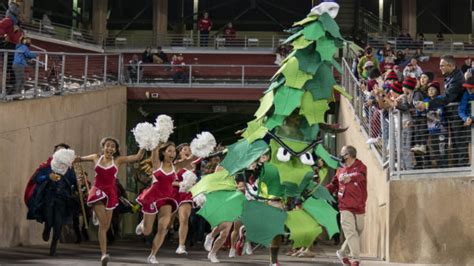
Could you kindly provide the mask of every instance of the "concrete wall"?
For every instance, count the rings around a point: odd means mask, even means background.
[[[433,263],[445,265],[474,265],[474,209],[473,205],[474,199],[474,182],[469,178],[447,178],[443,179],[431,179],[392,181],[390,185],[389,239],[390,251],[390,261],[408,263]]]
[[[24,189],[28,179],[39,164],[47,159],[52,153],[53,146],[58,143],[65,142],[71,145],[78,155],[85,155],[100,152],[99,142],[102,137],[111,136],[118,138],[121,144],[121,151],[125,154],[126,104],[126,87],[114,87],[103,90],[78,94],[34,100],[0,103],[0,184],[0,240],[0,248],[22,244],[36,244],[42,242],[41,238],[42,226],[36,222],[26,220],[26,213],[27,209],[23,201]],[[92,164],[86,163],[84,168],[93,176]],[[120,170],[119,176],[124,180],[124,169]]]
[[[357,150],[359,159],[367,166],[368,172],[367,188],[368,192],[368,198],[366,206],[365,228],[363,234],[361,242],[361,251],[363,256],[374,257],[386,259],[387,250],[388,206],[387,208],[389,187],[387,181],[387,171],[383,169],[380,163],[375,156],[374,151],[370,149],[366,142],[367,138],[362,134],[361,127],[355,117],[349,102],[345,99],[341,99],[339,115],[339,123],[350,128],[344,133],[338,135],[337,140],[338,152],[345,145],[353,145]]]

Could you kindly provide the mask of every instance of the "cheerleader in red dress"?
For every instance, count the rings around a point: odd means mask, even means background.
[[[173,183],[174,197],[178,204],[179,230],[179,245],[176,251],[176,254],[187,254],[185,244],[188,232],[189,218],[192,210],[193,204],[192,194],[189,192],[180,192],[180,183],[183,182],[183,176],[188,175],[195,175],[194,171],[196,163],[200,163],[200,159],[192,155],[189,143],[183,143],[178,145],[177,149],[179,153],[178,158],[176,162],[176,168],[179,169],[177,173],[177,179]]]
[[[152,233],[152,227],[158,213],[158,230],[153,240],[152,249],[147,261],[152,264],[158,264],[156,254],[162,245],[173,214],[178,209],[178,204],[173,196],[173,183],[177,178],[173,162],[176,156],[176,151],[175,144],[171,142],[158,145],[152,152],[153,180],[151,186],[143,191],[136,200],[142,207],[143,219],[136,229],[136,235],[142,234],[146,236]]]
[[[121,164],[133,162],[141,160],[144,154],[144,150],[140,149],[136,155],[124,156],[120,156],[119,148],[119,144],[117,140],[113,138],[108,137],[101,140],[100,144],[102,148],[102,155],[94,154],[77,158],[75,162],[86,161],[90,161],[95,163],[95,170],[96,174],[94,180],[94,184],[91,188],[88,194],[87,204],[92,207],[99,223],[98,237],[102,256],[101,259],[102,265],[106,265],[110,259],[109,255],[107,253],[107,232],[110,226],[113,211],[118,204],[118,198],[115,183],[115,179],[117,178],[118,168]]]

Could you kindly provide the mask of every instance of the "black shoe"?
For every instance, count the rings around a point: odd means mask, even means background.
[[[42,238],[45,242],[49,241],[50,235],[51,227],[46,227],[46,225],[43,231]]]
[[[58,240],[53,240],[51,243],[49,255],[52,256],[56,256],[56,252],[57,244]]]

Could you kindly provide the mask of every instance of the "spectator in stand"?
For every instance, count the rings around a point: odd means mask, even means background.
[[[129,64],[127,68],[128,82],[138,82],[139,79],[142,79],[143,75],[143,67],[141,66],[142,62],[139,58],[138,55],[134,54],[132,57],[132,60],[129,61]]]
[[[471,114],[471,108],[473,108],[469,106],[469,103],[474,100],[474,77],[470,76],[467,80],[465,84],[463,84],[463,86],[466,90],[460,103],[458,110],[460,118],[464,121],[465,126],[470,128],[473,122],[473,118],[474,118]]]
[[[276,58],[274,62],[274,64],[279,65],[281,65],[282,61],[287,57],[288,53],[286,47],[284,45],[280,45],[277,49],[276,54]]]
[[[173,76],[173,81],[176,83],[186,83],[188,80],[188,76],[186,73],[184,58],[182,54],[177,55],[179,56],[173,56],[173,59],[171,63],[173,66],[174,75]]]
[[[376,58],[378,62],[383,62],[384,60],[384,56],[383,49],[378,49],[376,54]]]
[[[464,122],[459,118],[458,111],[458,106],[446,106],[446,115],[449,121],[449,129],[451,134],[453,151],[453,166],[464,166],[468,164],[468,148],[466,144],[466,136],[470,133],[468,129],[464,127]],[[445,97],[446,104],[453,103],[459,103],[463,97],[464,91],[463,87],[464,79],[462,71],[456,67],[456,63],[454,57],[450,55],[441,56],[440,65],[440,69],[445,79],[444,79],[446,98]]]
[[[429,61],[429,59],[430,57],[425,55],[423,52],[422,48],[417,48],[415,53],[413,57],[414,58],[418,60],[420,62],[425,62]]]
[[[31,38],[23,37],[20,44],[16,44],[15,53],[12,67],[15,75],[15,90],[13,94],[23,93],[25,80],[25,68],[29,65],[28,61],[37,57],[37,54],[30,51],[29,48],[31,44]]]
[[[412,127],[412,118],[411,111],[413,107],[412,103],[413,101],[413,95],[417,82],[416,78],[410,77],[406,77],[402,84],[403,89],[403,93],[397,100],[397,104],[396,108],[401,111],[402,121],[401,144],[401,165],[403,169],[408,170],[413,169],[413,161],[411,153]]]
[[[163,51],[161,46],[158,46],[157,49],[157,54],[156,52],[153,56],[153,63],[162,64],[170,64],[170,62],[167,55]]]
[[[367,62],[370,61],[371,61],[373,66],[379,67],[379,64],[376,58],[375,59],[373,48],[369,46],[367,46],[365,50],[365,54],[360,60],[358,64],[357,68],[359,75],[359,77],[363,73]],[[367,77],[367,72],[366,75],[365,77]]]
[[[411,77],[416,79],[420,77],[423,72],[420,66],[418,65],[417,60],[418,59],[412,58],[410,61],[410,62],[405,68],[403,72],[403,74],[404,78]]]
[[[413,127],[414,135],[413,139],[414,143],[414,147],[411,149],[415,155],[415,159],[417,163],[415,169],[423,169],[426,161],[424,155],[427,151],[427,140],[426,136],[428,135],[426,124],[426,113],[422,112],[416,111],[413,120]],[[434,76],[433,72],[424,72],[421,76],[414,91],[413,98],[413,106],[417,106],[418,104],[423,103],[424,99],[428,97],[427,93],[429,85],[433,80]]]
[[[386,43],[384,49],[383,48],[383,53],[384,57],[391,56],[393,56],[394,52],[392,47],[390,43]]]
[[[209,14],[208,12],[204,12],[203,16],[200,20],[199,19],[198,26],[200,33],[200,43],[201,47],[204,47],[208,45],[208,42],[209,34],[212,28],[212,22],[210,18],[209,19]]]
[[[232,22],[229,22],[224,29],[224,37],[226,41],[226,43],[231,43],[235,40],[236,34],[236,32],[233,26]]]
[[[424,101],[425,106],[427,106],[426,112],[427,122],[430,144],[430,156],[433,164],[437,167],[446,167],[447,163],[447,147],[448,139],[447,124],[445,112],[445,101],[443,96],[440,96],[440,86],[438,82],[433,82],[429,84],[428,93],[428,97]]]
[[[49,17],[50,14],[51,16],[51,11],[47,11],[49,12],[44,13],[41,21],[42,27],[43,32],[48,34],[52,34],[54,32],[51,32],[52,23]]]
[[[393,70],[394,66],[395,66],[394,62],[394,58],[393,55],[387,55],[389,56],[385,56],[383,61],[382,62],[379,67],[382,72],[385,73],[388,71]]]
[[[361,59],[364,55],[364,51],[359,51],[357,54],[357,56],[353,62],[352,67],[352,72],[357,79],[361,78],[358,72],[358,65]]]
[[[15,50],[15,47],[20,43],[23,36],[23,32],[19,26],[18,15],[19,17],[19,6],[14,2],[10,2],[4,18],[0,22],[0,39],[5,36],[5,40],[0,41],[0,48],[7,50]],[[7,61],[7,70],[6,75],[7,89],[7,94],[12,94],[14,90],[14,87],[15,79],[14,73],[12,68],[14,57],[15,56],[9,55]]]
[[[151,52],[151,48],[149,47],[147,47],[145,51],[143,53],[142,58],[142,62],[145,63],[153,63],[153,56]]]
[[[437,35],[436,37],[438,42],[444,42],[444,37],[442,32],[440,31]]]
[[[401,52],[400,49],[398,52],[397,50],[396,57],[395,62],[394,60],[395,65],[404,65],[406,61],[405,56],[405,55],[402,50]]]
[[[465,73],[466,73],[466,71],[472,67],[472,59],[469,57],[467,57],[464,62],[464,64],[461,68],[462,72]]]
[[[425,42],[425,37],[423,33],[419,33],[417,36],[417,40],[422,43],[420,44],[423,45],[424,40]]]
[[[361,78],[365,80],[368,80],[369,76],[369,73],[375,68],[375,64],[371,61],[366,61],[363,67],[363,71],[361,75]]]

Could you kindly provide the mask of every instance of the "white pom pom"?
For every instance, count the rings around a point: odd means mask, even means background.
[[[159,143],[160,139],[159,133],[158,132],[154,126],[150,123],[146,122],[142,123],[140,123],[136,125],[136,126],[132,131],[135,137],[136,142],[137,142],[139,147],[146,150],[150,151],[156,148]]]
[[[190,149],[191,149],[193,155],[203,158],[208,156],[209,154],[213,152],[213,151],[216,146],[216,141],[214,137],[211,133],[207,132],[202,132],[201,134],[197,134],[197,135],[192,141],[190,145]]]
[[[75,158],[76,158],[75,151],[70,149],[60,149],[53,154],[53,158],[51,162],[51,167],[54,172],[59,174],[63,176],[72,165]]]
[[[196,183],[197,179],[197,177],[192,171],[186,170],[183,174],[183,180],[180,184],[179,192],[188,192],[191,187]]]
[[[200,194],[193,198],[193,200],[196,205],[196,206],[201,207],[205,204],[206,200],[206,196],[205,195],[201,193],[202,194]]]
[[[159,132],[161,142],[164,143],[168,141],[169,137],[173,132],[173,121],[170,116],[164,115],[159,115],[156,120],[155,126],[157,131]]]

